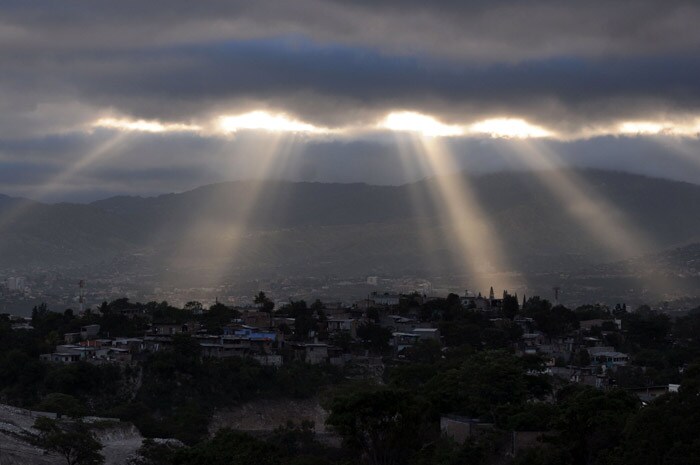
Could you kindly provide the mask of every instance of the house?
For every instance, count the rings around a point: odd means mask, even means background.
[[[388,293],[380,294],[374,291],[371,295],[371,299],[367,299],[373,301],[374,305],[381,306],[394,306],[399,305],[401,296],[398,294],[390,294]]]
[[[571,383],[584,384],[599,389],[605,389],[611,386],[611,379],[607,376],[593,373],[591,368],[561,367],[552,366],[547,368],[546,372],[551,375]]]
[[[58,345],[53,353],[40,355],[40,359],[44,361],[59,363],[72,363],[83,360],[88,360],[94,358],[98,349],[94,347],[83,347],[78,345],[66,344],[64,345]]]
[[[398,315],[388,315],[381,318],[380,325],[393,331],[404,332],[411,332],[414,328],[419,327],[422,325],[417,319]]]
[[[236,356],[237,357],[242,357],[248,354],[250,347],[245,345],[218,343],[200,343],[203,358],[224,358]]]
[[[415,328],[411,331],[415,334],[418,335],[420,340],[434,340],[440,342],[440,331],[436,328],[426,328],[418,327],[420,328]]]
[[[116,362],[127,363],[132,361],[132,355],[129,350],[125,349],[116,348],[110,347],[104,347],[96,351],[96,361],[101,361]]]
[[[352,355],[344,352],[340,347],[329,346],[328,349],[329,358],[328,360],[331,365],[339,366],[343,366],[352,360]]]
[[[635,388],[627,388],[626,390],[631,393],[636,395],[642,402],[650,402],[659,397],[670,392],[678,392],[678,385],[668,384],[670,385],[662,385],[650,386]]]
[[[260,363],[261,365],[268,366],[280,367],[283,363],[283,359],[282,355],[276,354],[257,354],[250,357],[254,359]]]
[[[596,352],[592,357],[592,365],[604,365],[609,368],[614,367],[627,365],[629,358],[627,354],[615,351],[606,351],[602,352]]]
[[[253,340],[267,340],[274,341],[279,337],[275,331],[263,330],[253,326],[236,324],[232,324],[224,327],[223,332],[225,336],[236,336]]]
[[[333,334],[345,332],[349,333],[353,339],[357,338],[357,334],[356,332],[358,324],[358,320],[347,318],[331,318],[326,321],[327,326],[327,330],[329,334]]]
[[[537,352],[544,354],[552,358],[557,359],[569,360],[571,357],[574,351],[575,342],[573,338],[569,337],[557,337],[553,338],[550,338],[548,344],[538,343]]]
[[[164,334],[148,334],[143,339],[143,349],[147,351],[156,352],[161,350],[166,349],[172,346],[173,340],[172,335]]]
[[[82,339],[86,339],[93,338],[97,336],[100,330],[100,324],[94,324],[92,325],[86,325],[81,327],[80,331],[80,335]]]
[[[394,348],[395,353],[400,354],[404,350],[412,347],[419,341],[421,337],[419,334],[403,332],[393,332],[392,335],[392,344]]]
[[[13,330],[26,330],[30,331],[35,329],[34,328],[31,324],[30,322],[21,322],[17,323],[12,323],[11,328]]]
[[[274,326],[274,318],[272,313],[255,310],[253,311],[247,311],[241,315],[240,319],[243,324],[254,327],[263,327],[268,328]]]
[[[289,345],[291,347],[294,359],[310,364],[320,364],[329,362],[329,347],[327,344],[319,343],[294,343]]]
[[[58,345],[56,348],[56,352],[71,353],[75,353],[80,355],[80,360],[86,360],[94,357],[97,351],[97,347],[92,347],[76,345]]]
[[[513,321],[517,325],[522,329],[524,333],[532,333],[534,329],[535,325],[534,319],[529,317],[516,316]]]
[[[492,290],[488,298],[479,294],[475,297],[473,293],[466,291],[464,295],[460,297],[461,304],[464,308],[471,309],[481,312],[496,312],[502,310],[503,300],[495,298]]]
[[[40,355],[40,360],[47,362],[60,363],[74,363],[80,361],[80,354],[60,352],[53,352],[55,353],[43,354]]]
[[[93,339],[89,340],[84,340],[77,343],[77,345],[84,347],[93,347],[98,348],[111,346],[113,341],[110,339]]]
[[[81,333],[79,332],[75,332],[71,333],[65,333],[64,336],[64,342],[67,344],[71,344],[77,342],[81,339]]]
[[[118,338],[112,341],[112,347],[121,349],[125,349],[132,353],[136,353],[142,351],[144,347],[143,339],[139,338]]]
[[[482,422],[478,419],[470,418],[454,415],[442,415],[440,419],[440,428],[443,434],[451,438],[461,444],[472,438],[482,436],[493,429],[493,424]]]
[[[201,325],[194,321],[190,321],[184,324],[174,323],[153,323],[149,331],[149,334],[154,335],[171,335],[185,333],[193,333],[200,329]]]
[[[615,351],[613,347],[600,346],[598,347],[589,347],[587,350],[591,359],[591,364],[594,366],[604,366],[607,368],[614,368],[620,366],[625,366],[629,361],[629,357],[627,354]]]
[[[518,345],[519,352],[523,354],[532,355],[537,353],[540,347],[544,344],[545,338],[543,334],[539,332],[534,332],[532,333],[524,333],[520,338]]]
[[[579,322],[580,329],[584,331],[589,331],[595,327],[603,328],[604,326],[608,326],[620,330],[621,328],[621,319],[611,319],[599,319],[583,320]]]

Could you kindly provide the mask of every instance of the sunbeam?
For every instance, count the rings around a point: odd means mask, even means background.
[[[275,133],[267,136],[262,144],[258,138],[252,143],[248,144],[244,142],[238,147],[247,156],[255,155],[254,163],[246,165],[247,179],[237,182],[227,194],[225,208],[220,202],[222,193],[215,188],[211,192],[212,198],[203,200],[200,207],[204,214],[199,222],[188,227],[177,241],[178,245],[174,249],[169,265],[176,268],[185,261],[191,261],[193,256],[197,260],[204,260],[209,278],[209,282],[218,286],[229,281],[229,274],[236,269],[240,260],[255,248],[257,225],[253,223],[254,212],[265,201],[270,199],[275,202],[284,200],[276,198],[275,188],[279,185],[274,180],[280,179],[287,167],[291,156],[298,144],[298,135]],[[231,160],[230,171],[236,171],[236,160]]]
[[[641,235],[636,228],[629,226],[623,214],[588,187],[572,171],[560,169],[563,165],[561,158],[544,144],[528,140],[521,140],[510,144],[510,148],[528,164],[538,176],[541,181],[563,204],[566,208],[581,224],[592,235],[598,239],[601,244],[605,245],[614,257],[635,257],[651,249],[649,241]]]
[[[98,162],[103,161],[114,153],[114,149],[121,145],[124,141],[126,134],[122,133],[117,133],[86,154],[77,161],[50,178],[47,182],[33,190],[29,193],[29,197],[33,199],[42,199],[62,188],[69,181],[86,168]],[[30,212],[34,203],[32,202],[22,202],[15,207],[7,211],[0,219],[0,231],[4,230],[9,224],[17,220]]]
[[[666,152],[670,152],[672,156],[679,158],[683,163],[688,165],[696,175],[700,175],[700,141],[697,139],[692,139],[673,136],[662,136],[658,137],[650,137],[649,140],[661,147]],[[695,144],[694,148],[689,144]]]
[[[424,251],[422,259],[431,273],[439,273],[444,272],[444,266],[436,254],[442,250],[441,243],[444,238],[440,234],[434,219],[436,213],[433,209],[436,199],[430,199],[426,197],[427,191],[423,188],[428,186],[426,180],[415,182],[405,185],[408,190],[411,204],[414,210],[414,221]],[[415,170],[421,173],[430,173],[430,169],[424,157],[417,156],[414,143],[409,142],[405,134],[395,134],[394,138],[398,149],[398,157],[401,171],[408,179],[410,171]]]
[[[644,256],[654,251],[653,242],[619,210],[583,182],[574,172],[561,168],[563,163],[559,155],[543,144],[529,141],[510,142],[510,149],[530,165],[542,184],[557,198],[568,213],[578,221],[583,229],[609,252],[611,260],[636,259],[640,265],[639,274],[646,274],[651,268],[645,261]],[[660,277],[649,278],[643,275],[642,284],[655,292],[662,294],[671,287]]]
[[[513,270],[506,262],[503,252],[503,248],[488,218],[481,208],[472,190],[456,165],[454,157],[449,148],[438,139],[410,134],[409,136],[414,145],[415,153],[426,160],[432,172],[442,174],[434,183],[436,190],[434,194],[446,211],[453,236],[452,241],[459,251],[455,258],[472,281],[468,284],[471,289],[486,290],[492,285],[498,288],[507,289],[513,287],[512,278],[508,275]]]

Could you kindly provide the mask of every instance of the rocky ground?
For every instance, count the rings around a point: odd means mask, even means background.
[[[54,418],[54,414],[35,412],[6,405],[0,405],[0,465],[57,465],[65,463],[61,457],[55,454],[46,452],[30,443],[27,436],[37,434],[32,425],[39,416],[48,416]],[[101,452],[105,457],[105,465],[124,465],[128,459],[141,445],[143,438],[135,427],[129,423],[115,422],[114,424],[96,429],[95,434],[104,447]],[[86,418],[85,422],[96,422],[104,419]]]
[[[239,430],[255,432],[271,431],[291,420],[298,424],[305,420],[314,422],[316,433],[326,433],[325,421],[328,414],[321,406],[317,398],[294,400],[281,399],[269,400],[261,400],[245,403],[235,408],[222,410],[215,413],[210,424],[210,433],[214,433],[219,429],[226,427]]]

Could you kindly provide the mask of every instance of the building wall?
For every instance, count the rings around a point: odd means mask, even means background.
[[[449,437],[453,439],[460,444],[465,442],[471,435],[471,428],[472,424],[468,422],[453,419],[443,416],[440,421],[441,431]]]

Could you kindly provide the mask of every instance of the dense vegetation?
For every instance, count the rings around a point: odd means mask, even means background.
[[[13,331],[7,318],[0,319],[0,394],[3,402],[80,417],[86,413],[117,417],[134,423],[146,437],[170,437],[180,439],[185,446],[146,441],[135,464],[232,464],[239,463],[320,464],[365,462],[372,465],[486,464],[503,455],[512,431],[538,431],[544,436],[541,443],[511,458],[518,465],[611,465],[692,464],[700,458],[700,364],[700,309],[673,320],[646,307],[630,312],[621,307],[587,306],[572,310],[533,297],[520,307],[515,296],[507,296],[499,315],[487,314],[463,307],[458,297],[451,297],[424,302],[417,296],[404,298],[395,310],[434,323],[443,333],[444,347],[434,341],[423,341],[396,358],[390,355],[387,332],[378,323],[377,309],[367,310],[368,323],[358,328],[358,341],[345,340],[348,349],[383,355],[387,368],[382,379],[352,379],[340,369],[289,362],[278,368],[263,366],[248,358],[202,359],[199,344],[185,334],[175,337],[172,350],[155,352],[129,365],[77,363],[64,366],[39,362],[38,354],[49,351],[60,335],[90,322],[100,323],[103,333],[139,336],[151,321],[180,322],[194,318],[215,333],[237,313],[221,305],[195,316],[191,309],[176,309],[164,303],[134,304],[124,299],[103,305],[100,311],[79,317],[68,311],[58,314],[40,306],[33,312],[33,331]],[[544,360],[536,356],[516,356],[511,349],[524,330],[512,320],[516,315],[531,318],[534,325],[550,338],[563,337],[579,327],[581,321],[599,318],[607,320],[590,331],[604,342],[630,354],[632,364],[619,368],[613,380],[617,386],[604,390],[565,382],[544,374]],[[290,424],[262,437],[224,429],[212,436],[207,433],[212,411],[254,399],[304,397],[318,395],[330,414],[326,423],[344,440],[341,449],[319,443],[310,424]],[[461,445],[440,434],[441,415],[461,415],[492,426]],[[325,317],[322,304],[295,302],[277,312],[300,321],[290,339],[299,339]],[[671,382],[681,384],[680,392],[667,394],[645,405],[627,389]],[[116,310],[133,306],[145,316],[127,318]],[[571,359],[556,362],[571,365],[588,363],[577,353]],[[46,438],[60,439],[54,425],[45,425]],[[611,316],[622,320],[623,332],[609,327]],[[262,295],[260,305],[273,312]]]

